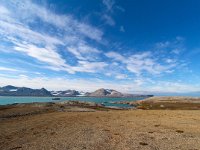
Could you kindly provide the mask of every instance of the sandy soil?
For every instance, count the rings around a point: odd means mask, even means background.
[[[94,112],[72,112],[44,111],[41,113],[3,118],[0,121],[0,150],[16,150],[20,149],[27,150],[53,150],[57,149],[62,150],[140,150],[200,150],[200,110],[121,110],[99,111],[95,110]],[[4,116],[8,110],[2,110]]]

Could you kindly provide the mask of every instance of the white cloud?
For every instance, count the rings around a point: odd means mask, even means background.
[[[48,89],[49,90],[59,90],[72,89],[84,91],[88,91],[90,92],[100,88],[104,88],[113,89],[123,92],[128,93],[141,93],[145,94],[150,93],[160,93],[158,92],[167,93],[174,93],[172,92],[180,93],[184,93],[199,91],[200,87],[200,85],[194,85],[177,82],[161,81],[157,81],[153,84],[149,86],[146,85],[147,80],[140,79],[136,79],[131,82],[123,82],[107,81],[94,78],[92,79],[71,79],[63,77],[61,78],[55,78],[57,77],[51,78],[42,78],[40,77],[32,78],[22,75],[18,76],[20,77],[14,78],[10,77],[0,76],[0,86],[10,85],[19,86],[24,86],[34,88],[39,88],[43,87]],[[143,84],[145,84],[145,89],[143,85]]]
[[[83,72],[88,72],[93,73],[98,72],[104,68],[107,64],[103,62],[94,62],[82,61],[78,61],[78,65],[77,66],[73,66],[66,64],[66,61],[57,53],[52,49],[47,47],[37,47],[34,45],[26,44],[28,45],[17,43],[17,46],[13,48],[17,51],[19,51],[24,53],[31,57],[32,57],[38,60],[47,64],[49,64],[49,66],[45,66],[46,68],[51,69],[57,71],[67,71],[68,73]]]
[[[124,92],[126,92],[127,89],[129,89],[129,85],[125,84],[124,85],[120,85],[117,83],[106,81],[101,80],[93,78],[94,79],[76,79],[58,78],[29,78],[22,76],[17,78],[11,78],[1,77],[0,75],[0,86],[11,85],[20,86],[24,86],[34,88],[39,88],[43,87],[48,89],[49,90],[59,90],[72,89],[84,91],[93,91],[97,89],[105,87],[111,89],[115,89]]]
[[[163,60],[167,63],[175,63],[176,61],[176,60],[168,58]]]
[[[102,17],[102,19],[104,19],[106,24],[111,25],[109,26],[114,26],[115,24],[115,23],[114,19],[110,16],[106,14],[105,13]]]
[[[177,37],[171,41],[169,41],[159,42],[155,44],[155,49],[159,51],[161,50],[165,52],[171,53],[175,55],[177,55],[184,51],[185,50],[184,45],[184,38],[182,37],[178,37],[180,36]]]
[[[120,32],[125,32],[124,26],[120,26]]]
[[[3,67],[0,66],[0,71],[14,71],[14,72],[19,70],[11,68]]]
[[[106,56],[110,58],[114,58],[113,59],[118,61],[125,62],[126,60],[121,54],[114,52],[109,52],[104,54],[106,55]]]
[[[28,78],[28,76],[23,74],[20,74],[19,77],[22,78]]]
[[[171,43],[168,41],[164,41],[166,42],[160,42],[155,44],[158,49],[167,48],[169,46],[170,46]]]
[[[59,67],[60,66],[64,66],[66,65],[65,62],[58,53],[56,53],[53,49],[46,47],[43,48],[37,47],[34,45],[28,44],[24,45],[26,44],[21,44],[17,43],[17,46],[14,47],[15,50],[18,51],[22,52],[42,62],[44,62],[53,66]]]
[[[111,26],[115,26],[115,24],[116,24],[114,19],[113,18],[114,8],[116,8],[115,3],[115,1],[113,0],[103,0],[102,2],[105,7],[105,8],[101,16],[101,19],[105,21],[106,24]]]
[[[3,6],[0,5],[0,14],[3,15],[8,15],[9,13],[8,9]]]
[[[113,7],[115,3],[115,1],[113,0],[104,0],[102,1],[105,6],[107,11],[111,11],[112,12]]]
[[[96,57],[100,52],[101,54],[101,51],[95,48],[89,46],[83,43],[77,43],[76,46],[74,46],[68,47],[68,51],[75,55],[76,57],[77,58],[81,60],[94,60],[96,59],[95,55]]]
[[[81,22],[80,22],[70,15],[57,15],[57,14],[50,11],[44,7],[43,7],[31,2],[31,1],[22,0],[20,1],[12,1],[6,2],[4,3],[10,6],[11,4],[13,8],[11,9],[15,9],[15,11],[13,15],[15,15],[14,17],[20,16],[20,21],[23,22],[32,22],[35,17],[39,17],[41,20],[45,22],[53,25],[59,28],[64,31],[75,35],[77,34],[82,35],[89,38],[99,41],[102,39],[103,33],[102,31],[88,24]]]
[[[5,7],[1,6],[2,9],[0,13],[0,36],[5,40],[12,43],[14,47],[10,47],[7,51],[14,52],[18,52],[31,57],[43,63],[43,67],[46,68],[58,71],[66,71],[70,73],[81,72],[97,72],[107,65],[106,63],[97,61],[98,59],[98,55],[102,52],[86,42],[85,38],[89,38],[100,42],[103,35],[102,31],[88,24],[79,21],[69,15],[59,15],[52,12],[41,6],[35,4],[30,1],[22,1],[24,0],[18,2],[14,1],[4,1]],[[50,35],[47,31],[40,32],[29,27],[29,24],[33,22],[40,17],[43,24],[48,23],[52,25],[57,29],[60,29],[59,34],[55,33],[54,36]],[[73,59],[77,62],[75,65],[71,65],[67,62],[66,58],[62,58],[61,54],[58,53],[58,46],[62,46],[76,57]],[[5,52],[5,50],[1,48],[0,52]],[[101,69],[95,69],[99,67]],[[3,15],[6,13],[8,15]]]
[[[89,73],[101,72],[108,64],[104,62],[96,62],[82,61],[78,61],[79,63],[79,65],[75,67],[73,67],[71,68],[75,71],[82,72],[91,72]]]
[[[179,53],[180,55],[181,49],[176,48],[172,50],[172,54],[173,53],[178,55]]]
[[[14,43],[18,41],[20,40],[26,43],[26,42],[30,42],[36,44],[43,44],[52,46],[55,45],[59,44],[63,45],[63,42],[60,40],[54,37],[52,37],[46,34],[42,34],[38,32],[36,32],[30,29],[24,25],[16,23],[10,22],[8,22],[0,20],[0,34],[2,35],[10,41]],[[18,40],[17,39],[18,37]]]
[[[129,77],[125,74],[118,74],[114,77],[117,79],[127,79]]]
[[[118,53],[114,52],[110,52],[105,54],[106,56],[122,63],[125,64],[127,69],[131,72],[136,74],[137,75],[141,75],[141,73],[146,72],[152,74],[160,74],[164,72],[168,71],[176,66],[176,63],[171,64],[167,64],[163,65],[159,63],[156,59],[154,55],[149,52],[145,52],[137,54],[130,55],[126,57]]]
[[[91,44],[92,42],[101,43],[104,35],[103,31],[85,22],[81,22],[70,15],[57,14],[43,7],[29,1],[8,1],[4,0],[0,6],[0,35],[2,43],[5,41],[9,42],[9,49],[1,45],[0,50],[3,54],[6,51],[13,52],[33,58],[39,62],[41,68],[45,68],[57,71],[65,71],[72,74],[77,72],[98,73],[104,74],[120,80],[126,79],[130,79],[129,73],[135,74],[138,77],[131,82],[118,83],[105,81],[93,80],[88,81],[81,79],[74,80],[62,78],[30,78],[23,76],[19,76],[19,78],[9,79],[4,76],[0,81],[1,85],[16,83],[20,86],[23,82],[24,86],[37,87],[46,86],[51,89],[59,89],[68,88],[85,90],[94,90],[102,87],[111,88],[128,91],[135,90],[141,90],[143,85],[149,81],[138,78],[141,74],[146,73],[153,74],[172,73],[178,64],[177,60],[173,58],[164,59],[160,57],[153,52],[147,52],[135,53],[127,55],[114,52],[109,52],[104,55],[109,58],[112,58],[103,63],[101,56],[103,52]],[[183,38],[177,37],[174,42],[170,41],[157,43],[155,51],[159,53],[161,49],[178,54],[183,48],[182,44]],[[103,14],[106,19],[108,25],[115,25],[115,20],[112,18],[113,8],[116,2],[112,0],[102,0],[107,10]],[[35,23],[35,20],[39,20],[42,28],[44,24],[46,26],[51,26],[57,30],[54,34],[42,29],[31,28],[30,24]],[[164,85],[170,87],[174,86],[174,90],[186,90],[186,87],[190,87],[190,85],[180,84],[167,84],[165,81]],[[164,90],[160,81],[159,84],[147,88],[147,90],[157,91],[160,88]],[[60,52],[61,51],[67,54],[72,54],[73,63],[71,64],[67,57],[62,56]],[[0,67],[0,70],[5,71],[17,71],[11,68]],[[123,26],[120,26],[120,31],[124,31]],[[90,38],[90,44],[86,41]],[[63,46],[63,50],[59,48]],[[38,64],[30,64],[34,66]],[[194,90],[196,88],[190,88]]]
[[[199,91],[200,86],[198,85],[182,83],[177,81],[177,82],[161,81],[157,81],[156,84],[155,84],[148,88],[149,91],[160,93],[179,93],[184,92],[186,93]]]

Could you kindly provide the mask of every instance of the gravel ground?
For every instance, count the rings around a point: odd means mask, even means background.
[[[44,112],[31,115],[17,116],[0,120],[0,150],[16,150],[20,149],[27,150],[102,150],[200,150],[200,110],[111,110],[109,111],[79,112]],[[9,110],[2,110],[4,113],[9,112]]]

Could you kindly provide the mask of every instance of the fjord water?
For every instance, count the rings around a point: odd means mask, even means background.
[[[85,97],[60,97],[60,99],[59,101],[71,100],[76,101],[76,100],[79,101],[94,102],[100,104],[104,104],[106,106],[122,107],[126,108],[131,106],[130,105],[124,104],[115,104],[112,102],[121,101],[131,101],[144,99],[140,97],[132,98],[109,98]],[[0,105],[4,105],[18,103],[25,103],[42,102],[55,102],[59,100],[52,100],[53,97],[27,97],[9,96],[0,96]]]

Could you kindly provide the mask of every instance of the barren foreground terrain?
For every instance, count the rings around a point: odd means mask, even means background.
[[[200,150],[200,110],[102,110],[104,111],[95,110],[91,111],[90,109],[84,112],[50,111],[43,111],[36,113],[29,113],[31,114],[2,117],[9,113],[9,109],[1,109],[0,128],[0,150],[16,150],[20,149],[27,150],[52,150],[56,149],[63,150],[139,150]]]

